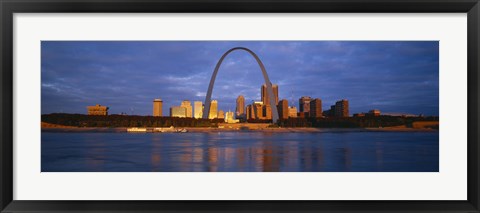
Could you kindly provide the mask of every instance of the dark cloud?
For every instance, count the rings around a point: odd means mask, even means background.
[[[322,99],[325,110],[337,100],[348,99],[350,103],[351,113],[364,112],[374,108],[379,109],[384,112],[399,112],[417,114],[438,115],[439,107],[439,43],[435,41],[263,41],[256,42],[244,41],[233,42],[222,41],[42,41],[42,113],[64,112],[73,113],[86,113],[86,105],[100,104],[109,106],[111,113],[123,112],[147,115],[151,114],[152,102],[154,98],[162,98],[164,102],[164,114],[168,113],[168,106],[179,105],[182,100],[203,101],[214,67],[223,53],[232,47],[243,46],[251,49],[259,55],[265,65],[271,81],[279,85],[280,98],[298,105],[298,97],[309,96]],[[260,99],[260,87],[264,82],[256,61],[246,52],[237,51],[229,55],[225,60],[217,77],[212,98],[219,100],[219,107],[224,110],[235,110],[235,97],[242,94],[248,102]]]

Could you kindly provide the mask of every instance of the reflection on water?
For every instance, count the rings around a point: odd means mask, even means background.
[[[42,132],[42,155],[41,164],[42,172],[354,172],[358,171],[365,172],[387,171],[398,172],[410,171],[433,172],[438,171],[439,159],[438,132],[354,132],[332,133],[280,133],[276,134],[256,132],[187,133],[183,134],[168,133],[156,134],[100,133],[58,133]]]

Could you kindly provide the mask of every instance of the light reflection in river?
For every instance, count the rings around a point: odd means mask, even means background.
[[[284,133],[238,132],[204,133],[186,133],[182,134],[168,133],[160,134],[96,133],[60,133],[42,132],[42,172],[349,172],[360,171],[365,172],[388,171],[420,171],[425,172],[438,171],[438,132],[354,132],[332,133]]]

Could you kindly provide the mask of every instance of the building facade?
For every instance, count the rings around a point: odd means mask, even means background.
[[[218,104],[217,100],[212,100],[210,106],[209,119],[213,119],[217,118],[218,114]]]
[[[162,116],[162,112],[163,102],[161,99],[154,99],[153,104],[153,116]]]
[[[247,105],[246,108],[246,117],[247,121],[249,119],[254,119],[253,109],[253,105]]]
[[[271,105],[262,105],[262,118],[260,119],[272,119],[272,110]]]
[[[225,122],[228,123],[238,123],[239,121],[239,119],[235,119],[234,117],[235,113],[230,111],[229,111],[225,113]]]
[[[308,116],[308,114],[310,111],[310,105],[311,97],[307,96],[304,96],[299,99],[299,112],[304,112],[303,114],[306,116]]]
[[[349,117],[349,104],[348,100],[344,99],[343,100],[337,101],[334,108],[335,117]]]
[[[109,107],[103,106],[99,104],[94,105],[96,106],[87,106],[87,114],[90,115],[108,115],[108,111]]]
[[[188,100],[184,100],[183,102],[182,100],[181,107],[184,107],[186,110],[186,117],[191,118],[193,113],[192,112],[192,106],[190,101]]]
[[[181,106],[172,106],[170,109],[170,117],[176,117],[185,118],[186,116],[186,108]]]
[[[223,110],[219,110],[218,113],[217,118],[220,119],[225,119],[225,114]]]
[[[316,98],[310,101],[310,110],[309,108],[310,117],[318,118],[322,117],[322,103],[321,99],[317,98]]]
[[[291,118],[296,118],[297,116],[297,108],[295,106],[292,106],[288,107],[288,117]]]
[[[194,118],[202,118],[203,116],[203,103],[200,101],[195,101],[194,104]]]
[[[264,105],[270,105],[270,97],[268,95],[266,83],[261,86],[261,100]],[[273,83],[272,87],[274,95],[275,101],[275,106],[278,105],[279,98],[278,91],[278,85],[274,84]]]
[[[252,104],[253,108],[253,115],[252,119],[263,119],[263,104],[259,103],[254,103]]]
[[[283,99],[279,101],[277,108],[279,116],[279,119],[288,119],[289,115],[289,110],[288,101],[285,99]]]
[[[244,118],[245,118],[245,98],[241,95],[239,95],[236,100],[236,106],[235,115],[237,119]]]

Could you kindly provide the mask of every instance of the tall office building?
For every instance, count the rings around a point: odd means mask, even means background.
[[[203,103],[200,101],[195,101],[194,104],[194,118],[202,118],[203,114]]]
[[[316,98],[310,101],[310,117],[313,117],[318,118],[322,117],[322,104],[321,99]]]
[[[281,99],[283,100],[280,100],[277,107],[278,111],[279,118],[282,119],[288,119],[289,115],[289,111],[288,102],[286,99]]]
[[[176,117],[185,118],[186,116],[186,108],[181,106],[172,106],[170,109],[170,117]]]
[[[334,108],[334,113],[335,117],[349,117],[349,104],[348,100],[344,99],[343,100],[337,101]]]
[[[304,96],[299,99],[299,111],[302,112],[309,113],[310,111],[310,105],[311,97],[307,96]]]
[[[261,99],[264,105],[270,105],[270,97],[268,95],[266,83],[261,86]],[[275,106],[277,105],[279,100],[278,89],[278,85],[274,84],[273,83],[272,87],[274,95],[275,101]]]
[[[236,117],[237,119],[241,118],[245,118],[245,98],[241,95],[239,95],[236,100]]]
[[[161,99],[154,99],[153,104],[153,116],[162,116],[162,107],[163,103]]]
[[[190,101],[188,100],[184,100],[183,102],[182,100],[181,107],[185,107],[186,109],[186,117],[191,118],[192,116],[192,106]]]
[[[209,118],[209,119],[213,119],[217,118],[218,114],[217,115],[218,108],[218,104],[217,100],[212,100],[210,105]]]

